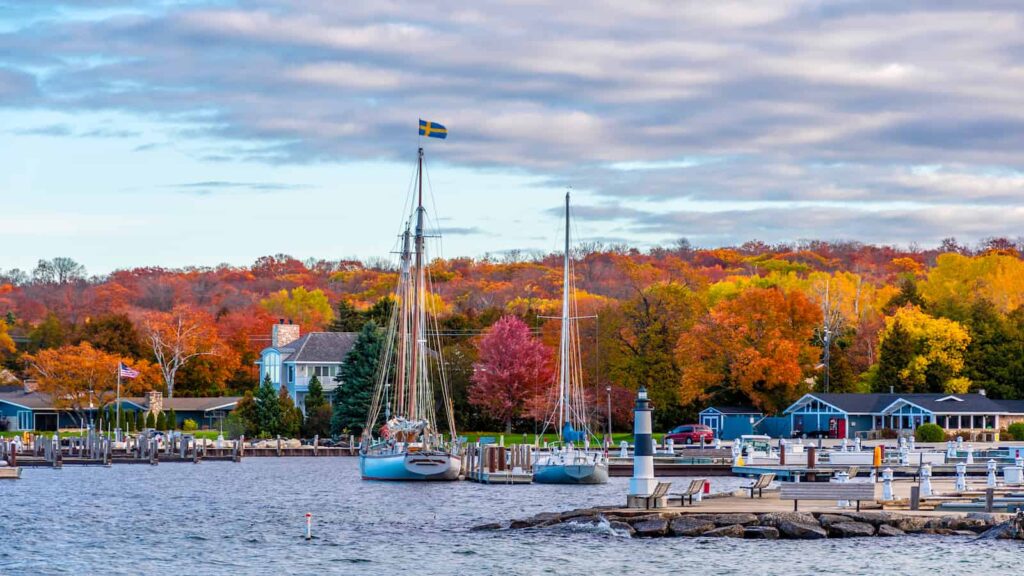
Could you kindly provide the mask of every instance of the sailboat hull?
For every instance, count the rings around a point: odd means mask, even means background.
[[[590,463],[588,464],[560,464],[538,465],[534,467],[534,482],[552,484],[600,484],[607,483],[609,477],[607,463]]]
[[[442,452],[403,452],[390,454],[360,454],[360,469],[363,480],[400,481],[450,481],[457,480],[461,472],[461,459],[457,456]]]

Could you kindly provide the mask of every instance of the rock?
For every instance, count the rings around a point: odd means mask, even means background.
[[[802,521],[782,520],[777,527],[781,535],[787,538],[794,539],[822,539],[827,538],[827,534],[824,529],[820,527],[813,518],[811,522]]]
[[[888,524],[882,524],[877,527],[877,531],[876,536],[883,537],[889,537],[902,536],[906,534],[903,531]]]
[[[942,528],[928,528],[926,527],[917,532],[918,534],[931,535],[952,535],[956,532],[950,529]]]
[[[842,515],[823,513],[818,516],[818,523],[827,530],[832,524],[855,522],[850,517]]]
[[[758,524],[759,520],[755,514],[747,513],[728,513],[724,514],[717,514],[713,515],[712,520],[717,527],[728,526],[734,525],[749,526]]]
[[[841,513],[852,521],[869,523],[877,527],[884,524],[893,525],[899,518],[892,513],[883,511],[869,512],[863,512],[849,511]]]
[[[909,516],[901,516],[903,517],[898,517],[894,523],[894,526],[908,533],[916,533],[921,532],[927,528],[927,518]]]
[[[743,538],[748,539],[770,539],[774,540],[779,538],[779,530],[773,527],[767,526],[749,526],[744,529]]]
[[[983,532],[990,527],[993,523],[989,521],[978,518],[966,518],[952,516],[954,517],[944,517],[942,523],[944,528],[946,528],[957,531],[970,531],[974,533],[979,533]]]
[[[666,534],[668,530],[669,521],[659,516],[655,516],[644,519],[637,520],[632,523],[632,526],[635,531],[637,536],[646,537],[662,536]]]
[[[973,537],[977,536],[977,532],[970,530],[952,530],[952,534],[958,536]]]
[[[972,512],[967,514],[965,518],[971,520],[981,520],[986,522],[990,527],[1012,518],[1012,515],[1008,514],[980,512]]]
[[[629,536],[633,536],[636,532],[634,528],[629,524],[625,522],[619,521],[610,521],[609,525],[611,529],[617,532],[626,532]]]
[[[675,535],[680,536],[698,536],[715,528],[715,524],[713,522],[699,518],[693,518],[685,516],[681,516],[672,520],[669,526],[670,531]]]
[[[557,523],[562,519],[560,513],[547,512],[536,514],[536,515],[527,519],[513,520],[510,524],[510,529],[518,529],[534,527],[548,526]]]
[[[875,527],[869,523],[847,521],[849,522],[839,522],[832,524],[828,527],[828,535],[832,537],[850,538],[851,537],[867,537],[875,535]]]
[[[499,530],[503,527],[501,523],[489,523],[475,526],[470,529],[472,531],[482,531]]]
[[[802,523],[817,524],[817,520],[810,514],[795,512],[771,512],[759,515],[759,524],[762,526],[769,526],[778,528],[783,521],[788,521],[796,523]]]
[[[713,529],[702,534],[702,536],[709,537],[720,537],[743,538],[745,534],[745,529],[742,525],[734,524],[735,525],[726,526]]]
[[[1014,521],[1005,521],[990,528],[978,536],[978,539],[1013,539],[1015,536]]]
[[[583,508],[581,509],[577,509],[559,514],[560,518],[564,521],[583,516],[597,516],[601,511],[595,508]]]

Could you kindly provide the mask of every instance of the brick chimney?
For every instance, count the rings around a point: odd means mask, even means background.
[[[271,345],[276,348],[284,346],[300,338],[300,327],[296,324],[292,324],[290,319],[286,325],[284,319],[280,319],[278,324],[274,325],[272,331],[272,341]]]
[[[159,413],[163,411],[163,396],[161,391],[153,390],[147,392],[146,395],[148,407],[148,411],[154,413]]]

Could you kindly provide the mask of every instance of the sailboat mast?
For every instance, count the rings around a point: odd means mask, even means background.
[[[561,362],[559,380],[559,388],[561,399],[561,405],[559,429],[559,436],[564,431],[565,425],[571,418],[569,407],[570,392],[569,387],[569,373],[570,365],[569,361],[570,347],[570,307],[569,303],[570,295],[569,250],[570,237],[569,222],[569,210],[570,194],[567,190],[565,198],[565,245],[563,269],[563,292],[561,337],[560,348],[560,356]]]
[[[406,416],[406,397],[408,347],[408,316],[409,304],[408,293],[411,251],[410,244],[410,232],[408,222],[406,228],[402,235],[401,272],[398,295],[399,300],[397,313],[399,318],[397,389],[395,396],[396,400],[396,414]]]
[[[422,185],[423,180],[422,175],[424,150],[421,146],[418,151],[418,167],[417,171],[418,187],[418,203],[416,213],[416,224],[414,242],[414,266],[413,270],[414,278],[412,304],[412,342],[409,393],[410,402],[408,418],[417,419],[417,392],[419,373],[421,332],[422,328],[420,320],[421,310],[422,272],[422,264],[424,239],[423,235],[424,215]]]

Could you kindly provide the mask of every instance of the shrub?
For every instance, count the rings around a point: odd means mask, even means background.
[[[185,419],[183,423],[182,428],[184,431],[189,432],[198,430],[198,424],[192,419]]]
[[[936,424],[932,423],[922,423],[915,431],[915,437],[918,442],[942,442],[946,440],[946,435],[944,430]]]
[[[225,437],[232,440],[237,439],[244,434],[246,434],[247,426],[243,418],[237,414],[231,413],[223,420],[223,432]]]
[[[879,434],[880,438],[885,439],[895,439],[899,437],[899,433],[896,430],[888,428],[884,428],[879,430]]]
[[[177,429],[177,418],[175,410],[172,408],[167,414],[167,424],[169,430],[173,430]]]
[[[1024,441],[1024,422],[1018,422],[1010,425],[1007,429],[1007,433],[1009,437],[1013,440],[1018,441]]]

